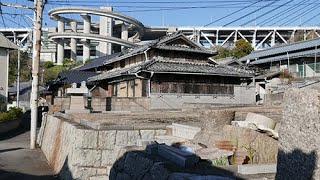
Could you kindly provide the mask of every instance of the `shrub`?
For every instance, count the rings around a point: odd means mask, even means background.
[[[290,80],[290,81],[294,79],[294,77],[290,72],[284,71],[285,72],[281,72],[279,78],[282,79],[286,79]]]
[[[44,62],[43,63],[43,67],[47,69],[48,68],[50,68],[54,66],[54,63],[50,61],[46,61]]]
[[[10,107],[10,109],[8,111],[0,113],[0,121],[5,121],[15,119],[21,117],[23,114],[22,109],[15,107]]]

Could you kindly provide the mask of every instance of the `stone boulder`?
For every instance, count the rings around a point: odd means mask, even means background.
[[[233,120],[235,115],[235,111],[227,110],[197,110],[201,124],[201,131],[195,135],[194,139],[194,143],[199,143],[204,144],[209,147],[215,146],[214,145],[216,140],[221,138],[222,134],[220,133],[224,126],[226,125],[230,125]]]
[[[320,110],[320,93],[315,90],[306,90],[292,89],[285,92],[284,99],[284,104],[283,117],[279,133],[279,149],[276,179],[297,179],[301,180],[308,179],[320,179],[320,163],[319,159],[320,147],[320,120],[319,116]]]
[[[268,163],[275,163],[277,159],[278,145],[278,141],[264,134],[247,128],[243,128],[229,125],[224,126],[224,127],[222,131],[224,141],[225,140],[229,140],[233,142],[237,148],[237,149],[245,152],[248,157],[250,157],[249,154],[253,154],[253,163],[259,163],[257,164]]]

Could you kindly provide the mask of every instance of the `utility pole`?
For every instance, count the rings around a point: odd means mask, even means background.
[[[36,143],[36,133],[38,114],[38,95],[39,73],[40,53],[41,37],[42,19],[43,9],[44,5],[43,0],[34,0],[34,6],[31,6],[33,7],[23,5],[13,4],[4,3],[0,2],[0,6],[5,6],[19,8],[30,9],[34,11],[34,21],[33,28],[34,26],[33,35],[33,51],[32,72],[32,87],[30,103],[31,113],[31,119],[30,140],[30,147],[31,149],[35,149]],[[47,0],[44,1],[47,2]],[[28,0],[31,1],[33,0]]]
[[[17,105],[16,103],[16,105],[19,109],[19,105],[20,91],[20,63],[21,59],[19,58],[21,58],[20,53],[20,47],[19,45],[18,54],[18,63],[17,72],[18,70],[17,75],[17,92],[16,97],[17,95],[16,100]]]
[[[31,120],[30,141],[30,148],[35,150],[36,146],[36,132],[38,116],[38,97],[39,73],[40,53],[41,37],[42,19],[43,7],[44,5],[42,0],[34,0],[34,4],[36,9],[35,14],[34,20],[33,45],[33,53],[32,74],[32,87],[30,104],[31,112]]]

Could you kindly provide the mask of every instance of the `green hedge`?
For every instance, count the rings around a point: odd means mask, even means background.
[[[22,110],[19,108],[14,107],[10,107],[10,109],[9,110],[5,112],[1,112],[0,115],[0,121],[3,121],[15,119],[21,117],[23,114]]]

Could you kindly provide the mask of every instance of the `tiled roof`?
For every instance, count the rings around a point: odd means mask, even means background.
[[[134,73],[138,72],[145,63],[142,63],[142,64],[131,66],[126,67],[122,68],[114,69],[107,71],[103,72],[103,73],[89,78],[88,81],[97,81],[105,79],[108,79],[121,76],[124,75],[134,75]]]
[[[20,91],[23,91],[32,87],[32,83],[30,82],[20,82],[20,88],[19,86]],[[9,87],[8,89],[8,93],[16,93],[17,91],[17,84],[15,83],[14,85]]]
[[[56,80],[54,84],[74,83],[81,83],[83,81],[89,82],[86,80],[90,77],[96,76],[98,74],[94,72],[80,71],[70,70],[72,71],[66,71],[62,72],[59,74],[59,78]]]
[[[23,92],[24,91],[32,88],[32,82],[20,82],[19,88],[20,92]],[[8,90],[9,95],[13,95],[17,94],[17,83],[13,84],[15,85],[9,87]],[[44,91],[45,89],[44,87],[40,86],[39,87],[39,91]]]
[[[101,57],[96,59],[91,62],[84,64],[79,67],[72,69],[74,70],[83,71],[95,68],[100,67],[104,65],[104,62],[108,62],[108,61],[121,55],[121,52],[117,52],[119,53],[116,53],[109,55]]]
[[[176,46],[172,46],[160,45],[155,47],[158,49],[169,50],[181,51],[190,52],[192,52],[206,54],[215,55],[216,53],[217,52],[202,49],[192,48],[187,48]]]
[[[216,65],[211,64],[207,63],[199,63],[185,62],[154,59],[134,66],[130,66],[123,68],[115,69],[108,71],[102,73],[102,74],[89,78],[88,81],[97,81],[127,75],[133,75],[140,71],[151,71],[156,73],[191,74],[219,75],[224,76],[250,77],[252,77],[250,72],[235,68],[226,66]]]
[[[272,77],[280,75],[281,72],[279,71],[275,72],[269,72],[265,74],[261,75],[255,77],[256,80],[262,80],[266,78],[269,79],[267,78],[272,78]]]
[[[259,64],[271,62],[283,60],[287,60],[289,56],[289,59],[297,58],[302,57],[314,56],[315,53],[318,54],[320,53],[320,49],[316,49],[318,50],[312,50],[304,51],[293,53],[289,53],[284,55],[280,55],[266,58],[260,59],[256,61],[251,62],[250,64],[255,65],[255,64]]]
[[[225,57],[227,58],[215,59],[215,62],[218,64],[225,65],[229,65],[233,63],[237,63],[238,65],[242,65],[242,64],[239,60],[232,57]]]
[[[239,59],[239,60],[243,62],[249,60],[254,60],[257,58],[261,58],[267,56],[276,56],[277,54],[281,54],[289,52],[297,51],[301,50],[315,47],[320,45],[320,38],[314,38],[314,39],[303,41],[296,42],[283,45],[281,45],[269,48],[263,50],[259,50],[255,51],[248,55]]]
[[[206,54],[209,56],[216,54],[216,52],[202,47],[192,41],[186,37],[181,33],[176,33],[178,34],[174,34],[168,35],[163,37],[149,42],[141,46],[139,46],[130,50],[122,55],[119,56],[104,62],[104,64],[109,64],[117,61],[143,53],[150,48],[155,48],[167,50],[190,52]],[[166,45],[164,44],[173,41],[178,38],[180,38],[184,39],[192,45],[193,47]]]
[[[215,75],[232,76],[251,77],[250,73],[246,71],[226,66],[216,65],[211,64],[207,63],[198,63],[184,62],[174,61],[158,60],[148,66],[147,66],[146,70],[161,73],[173,73],[190,74],[188,73],[195,74],[200,74]]]

